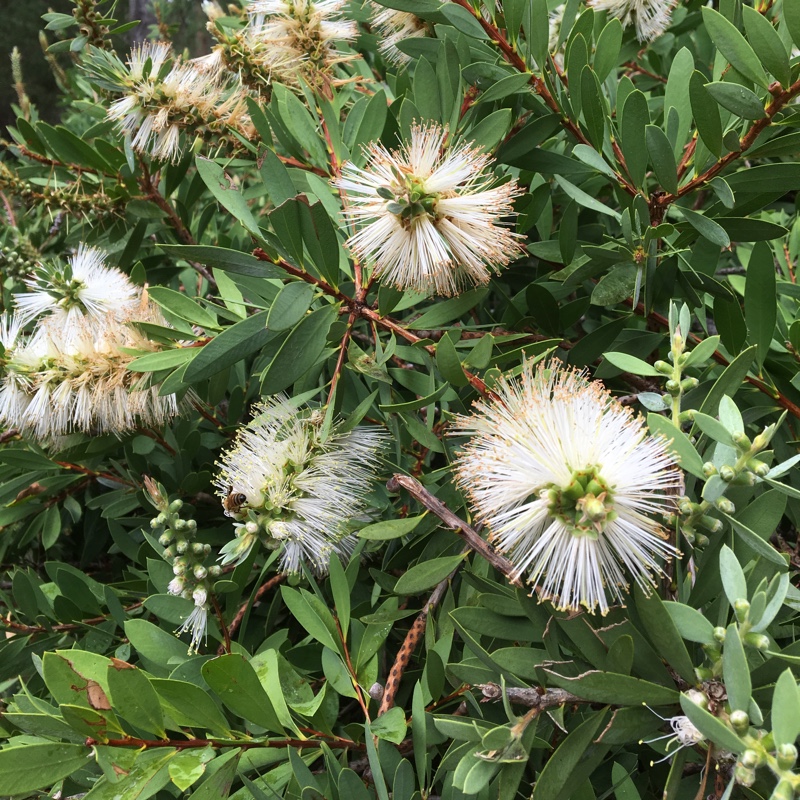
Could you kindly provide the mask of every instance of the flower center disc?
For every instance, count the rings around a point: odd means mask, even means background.
[[[543,491],[543,496],[547,498],[549,515],[563,522],[575,536],[586,536],[596,539],[605,528],[617,515],[614,510],[613,495],[608,485],[599,474],[596,467],[592,466],[573,472],[570,482],[565,487],[553,485]]]

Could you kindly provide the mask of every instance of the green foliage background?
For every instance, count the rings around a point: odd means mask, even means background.
[[[18,119],[0,161],[4,309],[37,261],[55,259],[84,242],[97,245],[158,303],[175,331],[162,333],[161,351],[132,364],[166,392],[197,393],[193,410],[160,430],[141,429],[126,437],[72,435],[59,452],[46,451],[11,430],[0,434],[1,682],[5,702],[0,724],[0,795],[105,798],[333,798],[599,798],[790,797],[800,791],[791,750],[800,731],[798,547],[797,425],[800,418],[798,252],[800,0],[748,6],[729,0],[712,9],[690,0],[675,9],[670,31],[645,47],[613,17],[568,0],[557,46],[548,56],[548,7],[544,0],[508,0],[486,16],[467,0],[385,0],[384,5],[420,15],[430,35],[405,41],[406,68],[384,64],[358,2],[347,9],[364,27],[337,85],[268,86],[250,97],[253,138],[186,137],[183,159],[167,165],[134,155],[104,116],[111,96],[84,69],[97,55],[66,17],[48,19],[67,68],[59,78],[65,110],[59,126],[38,121],[36,109]],[[654,595],[635,594],[605,617],[557,611],[511,583],[474,528],[448,466],[459,442],[446,435],[449,422],[502,374],[549,355],[591,372],[672,441],[686,475],[687,498],[672,526],[683,555]],[[362,531],[357,555],[324,578],[276,576],[271,555],[259,550],[217,582],[207,642],[196,656],[174,634],[192,604],[166,591],[173,572],[151,530],[144,474],[161,483],[180,518],[196,520],[198,540],[218,551],[234,533],[211,486],[215,461],[259,398],[284,390],[335,417],[384,425],[392,436],[385,474],[404,478],[374,488],[374,523]],[[441,123],[495,155],[498,174],[513,174],[526,191],[515,205],[526,252],[489,284],[444,301],[358,280],[345,248],[339,196],[328,183],[341,164],[376,139],[394,148],[420,119]],[[693,747],[641,742],[672,731],[666,719],[686,715],[702,736]]]

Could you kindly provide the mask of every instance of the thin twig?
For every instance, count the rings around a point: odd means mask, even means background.
[[[228,626],[225,624],[223,612],[215,594],[211,593],[210,598],[219,622],[223,635],[224,652],[227,654],[231,654],[231,641],[230,632]]]
[[[262,748],[318,748],[322,742],[332,748],[364,750],[366,745],[336,736],[320,739],[279,739],[259,741],[246,741],[215,739],[166,739],[147,740],[136,737],[127,736],[119,739],[95,739],[90,737],[86,739],[85,743],[88,747],[99,745],[110,747],[132,747],[138,749],[171,748],[178,750],[199,749],[209,747],[216,749],[237,748],[243,750]]]
[[[587,701],[563,689],[557,688],[528,688],[506,687],[505,692],[509,701],[513,703],[542,711],[569,703],[583,703]],[[484,701],[496,701],[503,698],[503,688],[495,683],[477,684],[475,688],[480,689],[483,695]]]
[[[64,623],[58,624],[48,627],[36,625],[26,625],[9,620],[0,618],[0,625],[11,631],[23,634],[56,633],[70,632],[81,629],[88,625],[97,625],[109,620],[110,616],[99,616],[76,623]],[[141,602],[137,602],[122,609],[126,612],[137,609],[144,604]]]
[[[391,492],[397,491],[401,487],[426,508],[440,518],[448,528],[453,530],[467,543],[470,548],[486,560],[511,583],[517,586],[522,586],[518,572],[512,563],[495,551],[493,547],[481,537],[477,531],[454,513],[443,503],[423,487],[421,483],[412,477],[400,474],[394,474],[387,483],[387,489]]]

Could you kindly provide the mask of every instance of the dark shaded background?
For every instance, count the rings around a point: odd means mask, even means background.
[[[73,7],[72,0],[0,0],[0,135],[4,135],[6,125],[13,124],[15,117],[11,104],[18,102],[12,79],[10,55],[15,45],[20,49],[25,87],[41,118],[53,123],[58,121],[61,113],[60,99],[56,85],[39,43],[39,32],[45,24],[41,16],[49,11],[71,14]],[[146,37],[156,19],[154,8],[159,11],[162,19],[168,25],[176,49],[180,51],[187,47],[192,57],[208,51],[210,39],[205,31],[205,17],[197,0],[119,0],[114,16],[121,21],[132,19],[144,20],[141,25],[121,38],[117,46],[124,57],[131,42]],[[57,57],[63,66],[68,66],[71,60],[69,54],[62,54]],[[47,35],[50,42],[55,40],[55,33],[48,30]],[[74,36],[77,28],[67,30],[69,36]]]

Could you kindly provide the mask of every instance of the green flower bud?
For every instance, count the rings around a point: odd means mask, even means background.
[[[793,768],[797,760],[798,754],[797,748],[794,744],[784,743],[777,750],[776,755],[779,767],[784,770],[788,770]]]
[[[716,640],[721,643],[725,641],[726,635],[726,628],[720,626],[714,627],[713,635]]]
[[[694,689],[690,689],[685,694],[694,704],[704,709],[708,709],[708,699],[704,692]],[[699,673],[699,670],[695,671]]]
[[[176,531],[183,531],[187,530],[188,526],[187,521],[182,519],[178,519],[173,526]]]
[[[715,465],[711,462],[705,462],[702,468],[704,476],[708,478],[717,473],[717,469]]]
[[[165,532],[159,537],[158,541],[161,546],[165,547],[169,546],[172,541],[172,536],[171,532]]]
[[[192,543],[192,553],[197,556],[204,555],[204,545],[198,542]]]
[[[202,565],[196,565],[193,570],[194,577],[199,581],[204,580],[208,574],[207,568]]]
[[[749,715],[745,712],[741,710],[736,710],[730,713],[730,722],[736,733],[741,735],[747,732],[749,728]],[[753,751],[745,751],[748,752],[755,752]]]
[[[191,519],[186,521],[186,525],[188,530],[192,531],[196,530],[197,526],[197,522],[193,519]]]
[[[744,751],[740,759],[741,765],[749,769],[754,769],[759,765],[760,757],[758,753],[751,749],[749,749]]]
[[[741,764],[737,764],[734,770],[734,777],[737,783],[745,787],[751,787],[755,781],[756,777],[755,771],[742,766]]]
[[[180,539],[176,544],[176,549],[179,554],[183,554],[187,552],[188,546],[188,542],[184,539]]]
[[[752,446],[751,440],[747,436],[744,432],[738,431],[731,434],[731,438],[736,445],[742,450],[750,450]]]
[[[794,796],[794,791],[792,784],[789,780],[783,779],[778,783],[769,799],[772,800],[793,800]]]
[[[723,527],[723,523],[719,520],[709,516],[705,515],[698,520],[698,524],[711,533],[717,533],[721,531]]]
[[[174,546],[170,546],[163,551],[162,555],[165,560],[172,561],[177,554],[176,550]]]
[[[170,503],[169,508],[169,512],[178,512],[183,506],[183,500],[177,499]]]
[[[736,600],[733,605],[735,614],[737,619],[740,623],[746,621],[750,607],[750,603],[745,599],[741,598]]]
[[[728,499],[724,497],[721,497],[716,500],[715,504],[718,509],[724,513],[731,515],[735,512],[735,505]]]
[[[769,638],[763,634],[750,632],[743,637],[744,642],[750,646],[762,652],[768,650],[770,646]]]
[[[666,391],[672,396],[676,396],[680,394],[681,390],[680,382],[674,379],[670,379],[666,381],[665,386]]]
[[[671,375],[673,370],[673,366],[662,360],[658,360],[654,362],[654,368],[660,373],[664,375]]]
[[[208,573],[209,577],[214,578],[219,577],[222,573],[222,568],[218,565],[213,565],[208,568]]]
[[[753,472],[758,477],[764,477],[770,472],[770,467],[763,462],[757,459],[750,459],[747,463],[747,468]]]
[[[721,479],[727,483],[731,482],[736,476],[736,472],[730,465],[724,465],[720,468],[719,473]]]

